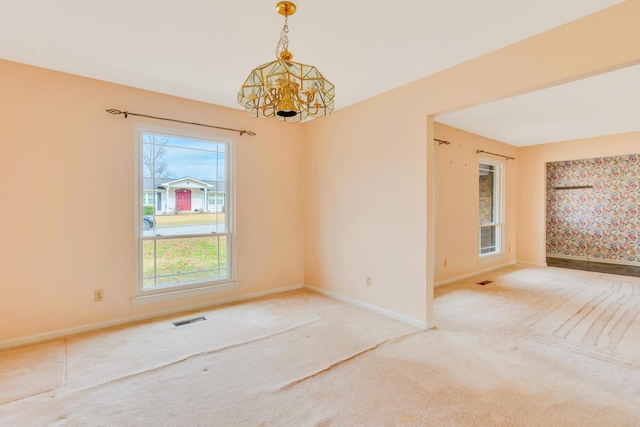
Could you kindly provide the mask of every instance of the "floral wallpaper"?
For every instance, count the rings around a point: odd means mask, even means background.
[[[547,203],[546,207],[547,235],[547,255],[565,256],[631,262],[640,262],[640,155],[621,156],[547,163]],[[565,187],[589,187],[571,189]]]

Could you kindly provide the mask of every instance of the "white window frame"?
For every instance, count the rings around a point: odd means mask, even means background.
[[[494,185],[493,204],[494,202],[495,221],[487,223],[480,223],[480,212],[478,212],[479,225],[478,230],[478,256],[481,261],[488,261],[492,258],[504,255],[504,207],[505,195],[504,162],[497,160],[485,158],[480,158],[478,165],[478,175],[483,164],[489,165],[494,167],[494,179],[498,182]],[[494,227],[496,231],[496,249],[492,252],[486,253],[482,253],[482,227]],[[478,202],[479,204],[480,190],[478,186]]]
[[[135,203],[135,228],[137,247],[136,274],[136,296],[130,299],[133,305],[145,304],[218,292],[238,288],[239,284],[236,282],[235,219],[235,140],[229,137],[206,133],[199,133],[148,125],[136,124],[135,129]],[[227,235],[227,265],[229,277],[222,280],[197,282],[148,290],[143,289],[143,242],[150,239],[143,236],[143,174],[142,160],[143,140],[142,135],[146,133],[159,134],[172,137],[210,141],[219,144],[223,142],[226,146],[225,166],[226,170],[225,209],[225,216],[227,223],[227,232],[219,235]],[[205,235],[186,235],[180,237],[211,237],[210,233]]]

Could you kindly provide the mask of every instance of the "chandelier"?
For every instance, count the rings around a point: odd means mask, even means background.
[[[317,117],[329,115],[333,112],[335,90],[334,85],[324,78],[320,72],[313,66],[303,64],[292,61],[293,55],[288,50],[288,17],[297,12],[294,2],[282,1],[276,5],[276,11],[284,17],[284,23],[276,49],[276,60],[260,66],[251,71],[249,76],[238,93],[238,101],[250,116],[265,118],[275,117],[281,120],[290,122],[299,121],[304,121],[309,117]]]

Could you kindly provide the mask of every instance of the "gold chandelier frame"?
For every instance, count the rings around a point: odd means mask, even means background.
[[[296,13],[296,5],[288,1],[281,1],[276,6],[276,11],[285,17],[285,22],[276,49],[276,60],[262,65],[253,70],[238,93],[238,101],[251,116],[265,118],[275,117],[284,121],[304,121],[310,117],[318,117],[331,114],[334,109],[335,86],[323,77],[316,67],[292,61],[293,55],[288,49],[288,17]]]

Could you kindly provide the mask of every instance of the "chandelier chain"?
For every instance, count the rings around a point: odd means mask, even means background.
[[[277,45],[276,50],[276,57],[279,58],[282,52],[288,51],[288,43],[289,45],[288,34],[289,30],[288,23],[288,16],[285,16],[285,22],[283,27],[281,31],[280,38]]]

